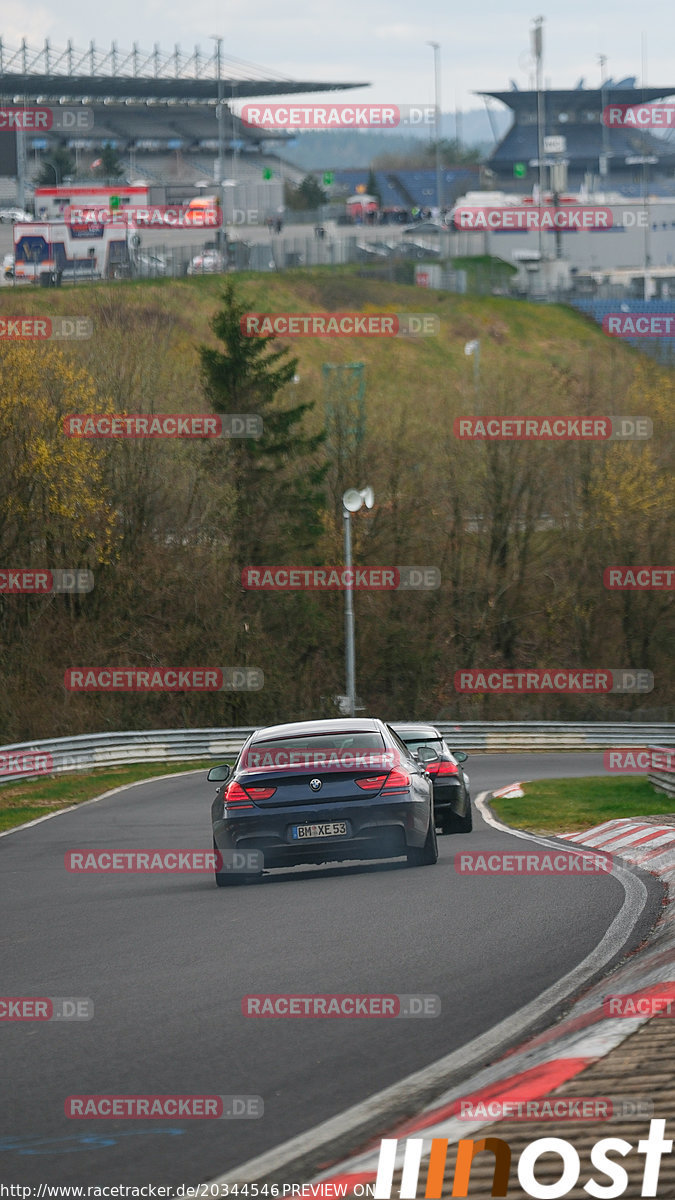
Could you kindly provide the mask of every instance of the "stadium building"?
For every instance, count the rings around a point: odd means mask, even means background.
[[[610,105],[637,105],[664,100],[675,93],[675,89],[666,87],[636,87],[634,77],[615,82],[609,78],[600,89],[584,88],[582,79],[575,89],[542,91],[542,138],[564,138],[563,148],[555,153],[544,153],[543,162],[546,169],[558,162],[567,166],[567,189],[575,191],[586,182],[595,190],[618,190],[627,195],[639,196],[647,180],[650,193],[672,195],[675,191],[675,143],[647,131],[627,127],[609,128],[602,121],[603,110]],[[513,124],[489,156],[487,164],[494,177],[494,186],[506,191],[531,192],[539,177],[538,91],[520,91],[513,82],[510,90],[477,93],[500,102],[512,110]]]
[[[107,52],[91,44],[86,51],[76,50],[70,41],[65,49],[54,49],[47,40],[40,50],[23,43],[12,49],[0,38],[0,106],[50,106],[81,107],[93,111],[93,127],[75,135],[66,131],[0,132],[0,205],[17,203],[24,183],[29,198],[32,182],[57,145],[67,149],[75,160],[74,182],[92,181],[92,167],[106,144],[115,149],[129,183],[139,176],[151,183],[174,183],[178,192],[193,191],[197,183],[217,179],[218,153],[222,155],[223,179],[235,179],[245,186],[267,180],[299,182],[305,173],[280,160],[278,152],[291,135],[283,131],[267,132],[243,125],[232,108],[243,99],[339,91],[368,85],[361,83],[294,80],[222,54],[219,43],[209,56],[196,47],[190,55],[177,47],[168,55],[156,47],[148,55],[134,45],[131,51],[120,51],[114,42]],[[63,183],[54,167],[55,183]]]

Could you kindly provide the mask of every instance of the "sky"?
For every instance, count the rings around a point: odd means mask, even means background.
[[[22,37],[37,48],[47,37],[54,48],[63,48],[69,38],[78,49],[86,49],[91,39],[106,49],[114,39],[120,51],[129,50],[134,41],[147,52],[157,43],[168,54],[177,42],[186,51],[198,44],[208,53],[213,33],[223,36],[223,54],[253,62],[275,73],[306,80],[365,81],[372,86],[352,92],[348,98],[400,104],[431,104],[434,96],[434,60],[430,40],[441,45],[441,100],[443,111],[475,108],[483,102],[472,94],[479,89],[508,90],[510,78],[526,89],[534,78],[529,35],[534,17],[544,16],[544,85],[573,88],[583,75],[587,86],[600,86],[599,53],[607,56],[607,74],[618,80],[632,74],[652,86],[675,81],[672,47],[675,41],[675,7],[660,0],[575,0],[535,7],[536,0],[486,0],[473,4],[451,4],[446,0],[335,0],[316,4],[308,0],[161,0],[117,0],[109,5],[85,6],[78,0],[5,0],[1,33],[6,46],[18,47]]]

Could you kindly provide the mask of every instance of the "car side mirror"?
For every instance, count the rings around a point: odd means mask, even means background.
[[[460,750],[458,751],[452,751],[453,756],[456,762],[460,764],[464,762],[468,759],[468,754]]]
[[[415,754],[421,763],[425,764],[439,760],[439,755],[433,748],[426,746],[420,746]]]
[[[211,768],[208,773],[207,780],[211,782],[224,782],[230,777],[231,769],[228,764],[222,764]]]

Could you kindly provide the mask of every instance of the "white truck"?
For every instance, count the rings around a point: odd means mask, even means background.
[[[114,278],[129,274],[131,259],[127,228],[120,227],[59,221],[33,222],[14,225],[14,274],[17,281],[23,280],[49,286],[60,284],[62,279]]]

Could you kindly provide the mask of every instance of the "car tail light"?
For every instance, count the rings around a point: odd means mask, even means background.
[[[410,776],[402,770],[395,768],[389,773],[383,794],[392,794],[405,792],[409,789],[411,781]]]
[[[458,775],[459,771],[457,764],[446,760],[438,762],[432,762],[427,765],[426,769],[430,775],[437,776],[451,776]]]
[[[255,801],[260,800],[265,800],[271,798],[277,790],[275,786],[263,787],[249,787],[246,788],[246,794]]]
[[[357,786],[367,791],[375,791],[380,789],[387,778],[386,773],[378,776],[367,777],[355,780]]]
[[[244,809],[249,809],[254,807],[251,799],[237,781],[232,781],[227,787],[224,792],[223,797],[225,808],[234,811]]]

